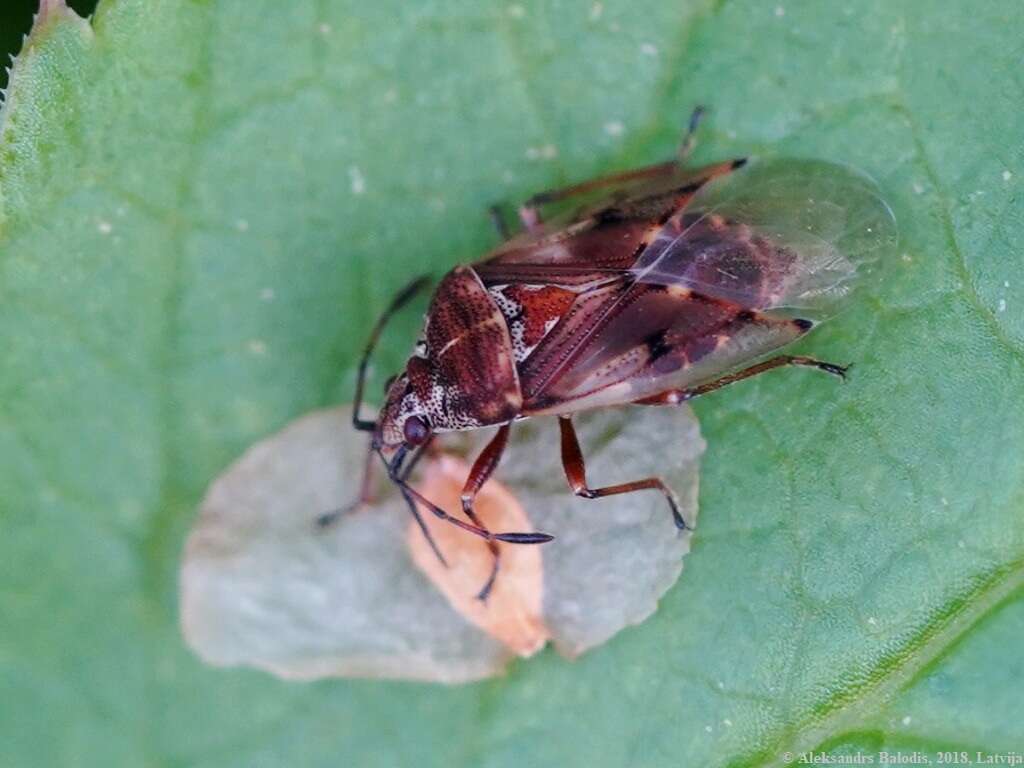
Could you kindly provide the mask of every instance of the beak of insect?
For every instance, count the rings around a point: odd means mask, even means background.
[[[403,445],[396,446],[376,446],[372,449],[379,456],[387,471],[389,478],[394,481],[398,478],[400,472],[408,451],[407,447]]]

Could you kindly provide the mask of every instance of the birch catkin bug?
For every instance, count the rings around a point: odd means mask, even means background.
[[[498,542],[537,545],[554,537],[540,532],[490,532],[474,514],[474,497],[499,464],[513,421],[548,414],[559,418],[563,467],[573,493],[591,499],[653,488],[665,496],[677,527],[686,529],[674,491],[657,476],[599,488],[590,486],[571,416],[583,410],[628,404],[673,405],[780,366],[807,366],[844,378],[846,367],[802,356],[771,355],[837,311],[842,299],[872,271],[896,242],[893,216],[870,180],[842,166],[814,160],[729,161],[687,170],[684,161],[700,111],[696,111],[677,159],[536,195],[519,209],[523,228],[480,261],[449,271],[435,290],[420,337],[404,371],[387,388],[386,401],[375,422],[359,418],[367,362],[385,321],[424,284],[417,280],[399,294],[374,329],[360,365],[353,426],[372,433],[371,451],[379,456],[423,528],[414,500],[441,518],[489,542],[495,566],[479,597],[487,596],[498,570]],[[408,481],[412,467],[436,434],[491,426],[499,429],[472,466],[462,494],[463,521],[422,496]],[[493,211],[500,233],[507,234],[502,218]]]

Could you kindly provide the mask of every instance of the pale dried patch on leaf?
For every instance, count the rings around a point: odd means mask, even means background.
[[[498,543],[502,567],[486,602],[476,597],[491,572],[493,559],[485,541],[431,515],[427,509],[420,509],[433,538],[448,562],[447,568],[438,560],[416,524],[410,522],[407,535],[413,560],[462,616],[521,656],[528,657],[542,648],[550,636],[542,618],[543,600],[542,545],[519,545]],[[492,531],[531,531],[533,527],[522,506],[503,484],[493,478],[477,494],[474,510],[483,524]],[[470,471],[469,463],[451,456],[441,456],[426,467],[419,489],[424,496],[447,510],[459,510],[461,489]]]
[[[180,617],[185,640],[205,662],[219,666],[254,666],[289,680],[339,676],[461,682],[499,675],[512,655],[500,644],[463,620],[408,560],[404,531],[408,513],[402,500],[392,493],[381,503],[353,512],[324,530],[316,526],[317,515],[351,499],[359,485],[366,436],[352,433],[349,409],[339,408],[305,415],[275,435],[255,445],[211,485],[187,543],[180,576]]]
[[[649,491],[598,500],[578,499],[569,492],[559,465],[558,428],[549,418],[515,424],[504,461],[478,498],[477,509],[492,530],[545,530],[557,538],[544,545],[503,545],[503,567],[486,606],[474,598],[489,574],[489,553],[480,539],[424,514],[451,567],[443,574],[418,529],[410,535],[408,510],[400,496],[382,485],[380,501],[347,515],[327,529],[317,528],[316,516],[354,498],[359,486],[366,446],[365,435],[352,432],[348,407],[308,414],[252,448],[211,485],[187,544],[181,570],[181,625],[187,642],[208,664],[253,666],[293,680],[345,675],[461,683],[501,674],[514,654],[529,655],[550,639],[562,654],[574,657],[648,617],[679,575],[691,534],[676,531],[663,496]],[[677,490],[688,522],[696,522],[698,460],[705,447],[690,409],[682,407],[629,409],[591,413],[576,420],[593,487],[660,474]],[[454,455],[422,463],[416,486],[454,515],[462,515],[458,498],[470,465],[454,456],[475,457],[490,435],[488,430],[446,436],[443,443]],[[444,595],[413,565],[412,557],[442,585]]]

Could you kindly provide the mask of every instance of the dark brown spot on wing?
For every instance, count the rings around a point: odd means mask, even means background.
[[[654,361],[667,354],[672,350],[672,346],[667,340],[667,329],[660,329],[646,338],[643,342],[647,345],[649,358]]]
[[[681,216],[671,218],[637,259],[634,271],[641,282],[669,285],[678,285],[746,307],[757,309],[772,306],[773,298],[783,292],[792,271],[798,267],[796,253],[777,246],[743,222],[734,222],[716,213],[685,212]]]

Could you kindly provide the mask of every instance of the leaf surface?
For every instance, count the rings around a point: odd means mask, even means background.
[[[0,764],[337,765],[523,765],[765,765],[806,749],[1020,748],[1024,717],[1019,640],[1024,569],[1023,281],[1018,277],[1024,234],[1021,4],[1004,0],[931,9],[925,2],[571,2],[278,3],[258,8],[241,0],[107,0],[88,23],[50,0],[17,61],[0,122],[0,464],[3,475],[0,611],[3,626]],[[878,180],[900,226],[901,251],[887,280],[801,344],[800,350],[856,366],[845,386],[804,371],[775,372],[696,402],[707,444],[701,483],[701,525],[683,577],[651,619],[573,664],[548,651],[495,682],[452,688],[373,682],[281,683],[259,673],[208,669],[186,651],[176,628],[176,564],[203,488],[249,445],[305,411],[350,399],[356,356],[376,313],[408,276],[474,259],[494,242],[483,211],[494,199],[516,201],[549,186],[666,157],[694,103],[711,106],[695,162],[750,153],[817,157],[860,167]],[[409,311],[388,334],[377,380],[402,362],[419,320]]]

